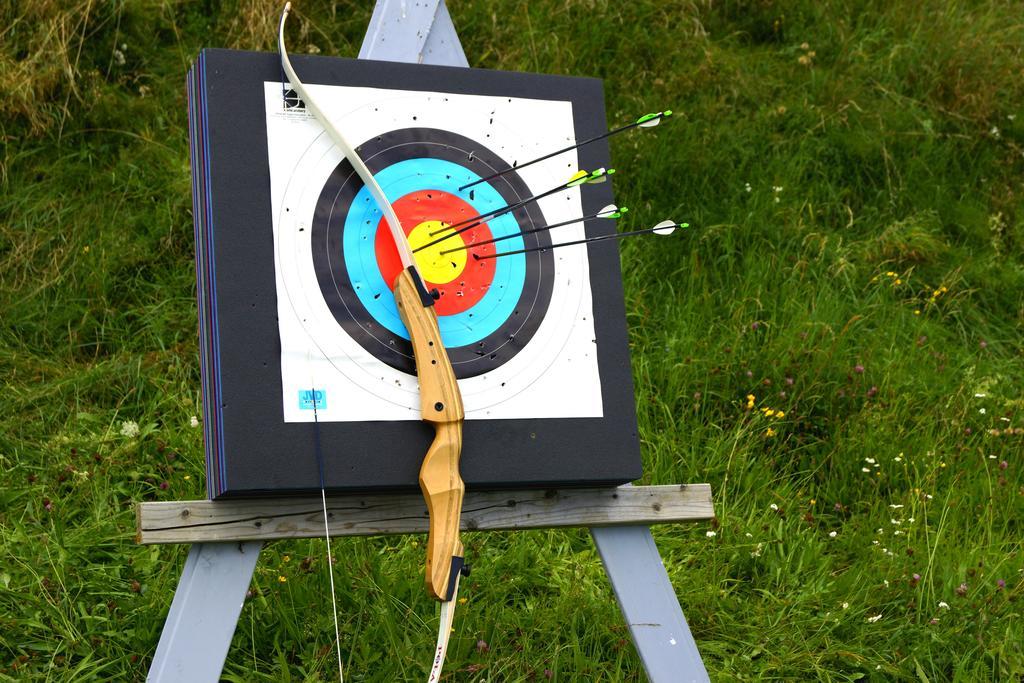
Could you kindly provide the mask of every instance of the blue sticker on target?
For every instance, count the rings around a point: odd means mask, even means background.
[[[326,392],[322,390],[299,390],[299,406],[300,410],[325,410],[327,406],[326,399]]]

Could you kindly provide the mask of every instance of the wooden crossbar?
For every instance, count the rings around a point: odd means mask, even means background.
[[[467,492],[462,513],[462,530],[469,531],[632,525],[705,520],[714,517],[710,484],[635,486],[547,490],[541,489],[488,492]],[[137,542],[144,544],[163,544],[323,537],[324,529],[320,497],[298,497],[212,501],[147,502],[137,505]],[[352,536],[427,533],[428,517],[422,494],[348,494],[327,497],[331,536]]]

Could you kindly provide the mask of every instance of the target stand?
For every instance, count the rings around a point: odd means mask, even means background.
[[[705,520],[713,517],[710,485],[699,484],[507,491],[467,491],[461,529],[471,532],[588,526],[649,679],[655,683],[710,680],[649,529],[649,524]],[[293,497],[145,503],[138,506],[138,542],[145,544],[190,543],[191,547],[150,668],[148,681],[218,681],[262,546],[271,540],[324,537],[320,497]],[[403,0],[378,0],[359,57],[387,61],[469,67],[444,0],[408,3]],[[328,503],[331,536],[426,533],[429,521],[422,495],[416,494],[352,494],[329,496]],[[457,198],[437,197],[438,202],[453,204]]]

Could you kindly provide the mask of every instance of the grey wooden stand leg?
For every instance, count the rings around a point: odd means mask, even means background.
[[[420,63],[466,67],[468,63],[446,6],[444,0],[423,0],[413,3],[403,0],[378,0],[359,54],[359,58],[412,63]]]
[[[708,676],[649,529],[645,527],[607,527],[590,529],[621,609],[650,680],[654,682],[709,681]],[[430,0],[411,6],[402,0],[378,0],[359,57],[366,59],[459,66],[468,64],[444,0]]]
[[[226,657],[262,545],[258,542],[200,543],[191,546],[148,676],[148,681],[194,683],[215,682],[219,680]]]
[[[649,528],[640,526],[620,526],[616,527],[596,527],[590,529],[618,602],[650,681],[655,683],[668,682],[677,683],[710,681]]]

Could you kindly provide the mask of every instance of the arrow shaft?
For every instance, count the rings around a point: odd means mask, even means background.
[[[459,187],[459,192],[467,189],[502,176],[513,171],[517,171],[521,169],[559,155],[612,136],[639,126],[640,122],[636,121],[631,123],[590,138],[526,162],[522,164],[518,164],[467,184]]]
[[[441,235],[432,241],[418,247],[412,251],[418,252],[440,243],[480,225],[487,219],[497,218],[560,191],[568,189],[568,185],[563,185],[490,212],[467,219],[455,224],[430,233],[430,237]]]
[[[596,242],[613,239],[620,239],[631,236],[655,232],[658,228],[650,228],[646,229],[638,230],[628,232],[594,237],[546,246],[529,248],[512,251],[480,256],[474,254],[474,258],[478,260],[482,260],[499,257],[546,250],[562,247],[582,244]]]
[[[443,255],[498,242],[521,236],[547,231],[563,226],[601,217],[598,213],[591,215],[565,221],[551,225],[525,230],[515,233],[498,237],[483,241],[466,244],[462,246],[440,252]]]

